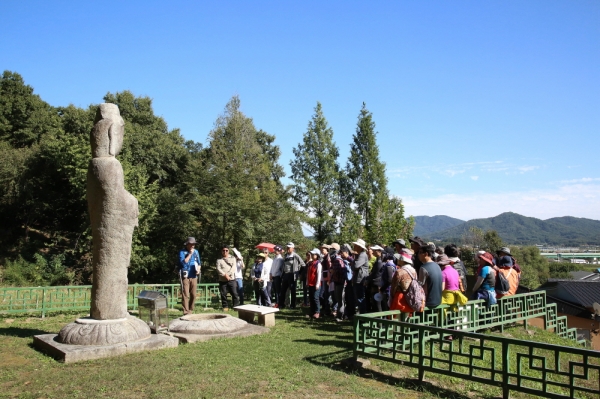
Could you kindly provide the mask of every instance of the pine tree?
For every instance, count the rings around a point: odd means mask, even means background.
[[[339,205],[339,188],[340,168],[338,162],[339,151],[333,140],[333,132],[323,113],[321,104],[317,102],[314,114],[309,122],[307,130],[304,134],[303,140],[293,151],[295,158],[290,162],[293,182],[292,193],[294,200],[306,215],[306,222],[314,231],[315,239],[319,242],[324,242],[331,238],[336,231],[338,223]]]

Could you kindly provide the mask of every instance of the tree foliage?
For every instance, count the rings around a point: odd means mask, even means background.
[[[511,247],[511,253],[521,267],[522,271],[520,285],[532,289],[534,289],[545,283],[550,276],[549,261],[541,255],[539,249],[535,246],[526,246],[524,247]]]
[[[306,222],[314,231],[314,237],[319,242],[330,240],[337,230],[339,211],[339,188],[340,170],[338,162],[339,151],[333,140],[333,131],[329,125],[323,113],[321,104],[317,102],[314,114],[309,122],[308,127],[303,137],[303,141],[293,150],[294,157],[290,163],[292,171],[291,177],[294,182],[292,187],[293,199],[306,214]]]
[[[350,153],[343,180],[343,185],[346,192],[343,196],[344,206],[344,216],[341,231],[343,235],[352,232],[357,234],[353,237],[343,237],[349,239],[360,237],[371,243],[388,244],[398,237],[408,237],[412,231],[414,225],[414,221],[407,221],[404,216],[404,207],[400,198],[390,196],[387,186],[387,178],[385,174],[385,163],[380,161],[379,150],[376,140],[375,124],[372,114],[363,102],[358,118],[356,130],[350,147]]]

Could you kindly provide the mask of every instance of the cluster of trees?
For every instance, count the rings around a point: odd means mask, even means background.
[[[344,169],[339,165],[339,150],[333,139],[333,132],[324,115],[321,104],[317,103],[311,120],[301,142],[293,149],[294,157],[291,162],[293,184],[292,189],[293,199],[304,212],[305,222],[313,229],[316,242],[330,242],[334,240],[345,243],[355,240],[361,236],[366,242],[387,245],[399,237],[408,237],[413,229],[415,220],[404,218],[404,207],[400,198],[391,196],[388,190],[384,163],[380,161],[373,116],[364,103],[358,117],[357,125],[350,148],[350,154]]]
[[[209,133],[207,146],[183,138],[178,129],[170,129],[163,118],[154,115],[151,99],[125,92],[107,93],[103,100],[118,105],[125,124],[125,141],[119,158],[124,170],[126,187],[139,201],[139,227],[134,231],[129,282],[157,283],[175,281],[173,271],[178,250],[187,236],[195,236],[206,265],[214,264],[221,244],[235,245],[247,256],[260,241],[280,243],[292,241],[305,248],[316,244],[303,236],[303,224],[314,228],[316,242],[347,241],[362,237],[371,242],[387,243],[400,236],[408,237],[413,226],[405,220],[401,200],[389,196],[384,164],[380,162],[371,115],[363,105],[346,170],[338,166],[338,150],[332,139],[333,134],[318,104],[303,141],[294,151],[292,186],[283,185],[284,169],[279,163],[280,149],[274,144],[275,136],[255,127],[252,119],[242,113],[238,96],[231,99]],[[0,266],[0,282],[17,285],[36,284],[86,284],[91,280],[91,240],[85,188],[90,153],[89,136],[97,107],[55,107],[43,101],[18,73],[5,71],[0,78],[0,190]],[[211,267],[204,269],[211,278]]]

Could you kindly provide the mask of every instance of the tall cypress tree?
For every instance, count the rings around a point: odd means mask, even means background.
[[[294,182],[292,189],[293,199],[306,214],[306,222],[314,231],[315,239],[319,242],[324,242],[331,238],[336,231],[338,223],[339,205],[339,186],[340,168],[338,162],[339,151],[333,140],[333,131],[329,125],[323,113],[321,104],[317,102],[314,114],[309,122],[307,130],[304,134],[303,140],[293,151],[295,157],[290,163],[292,171],[292,178]]]
[[[349,212],[354,211],[358,217],[345,217],[349,220],[359,220],[364,227],[363,238],[372,243],[388,243],[395,237],[407,236],[411,229],[404,218],[404,210],[401,200],[395,197],[390,197],[387,187],[387,179],[385,173],[385,164],[379,160],[379,150],[376,139],[375,123],[371,114],[363,101],[356,128],[346,169],[347,178],[352,182],[350,194],[346,196],[347,202],[344,208]]]

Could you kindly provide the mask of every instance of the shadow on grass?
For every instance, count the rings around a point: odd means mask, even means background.
[[[370,380],[374,380],[384,384],[418,392],[426,392],[437,397],[460,399],[471,399],[470,397],[456,392],[450,389],[443,388],[426,381],[420,381],[414,378],[406,378],[398,377],[368,368],[353,366],[353,353],[350,349],[313,356],[303,358],[313,364],[319,366],[324,367],[350,375],[353,375]],[[323,344],[323,340],[318,342]]]
[[[37,329],[17,327],[8,327],[6,328],[0,328],[0,336],[10,336],[14,337],[23,338],[33,337],[34,335],[49,334],[50,332],[48,331]]]

